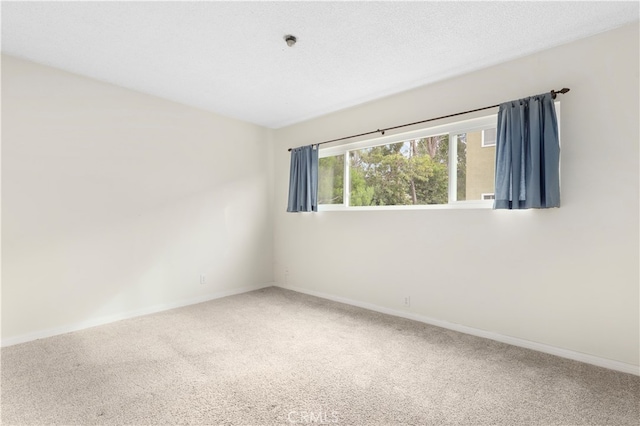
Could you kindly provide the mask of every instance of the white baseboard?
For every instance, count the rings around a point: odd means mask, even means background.
[[[1,348],[40,339],[77,331],[126,319],[142,316],[186,306],[206,302],[212,300],[256,290],[267,287],[271,287],[274,283],[270,282],[256,285],[248,286],[216,292],[194,298],[167,303],[131,311],[91,319],[77,323],[39,331],[18,336],[2,339],[0,343]]]
[[[605,368],[635,375],[640,375],[640,366],[635,365],[561,348],[501,334],[427,317],[422,315],[387,308],[372,304],[293,286],[274,283],[274,286],[338,302],[343,303],[394,316],[405,318],[448,329],[504,343],[537,351]]]

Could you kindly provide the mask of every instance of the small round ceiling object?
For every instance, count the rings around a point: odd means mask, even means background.
[[[284,38],[285,41],[289,47],[292,47],[297,42],[297,38],[295,36],[291,35],[285,35]]]

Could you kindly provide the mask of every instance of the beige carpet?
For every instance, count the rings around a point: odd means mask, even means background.
[[[419,323],[276,288],[266,289],[5,348],[1,352],[2,382],[2,425],[101,425],[273,425],[278,424],[401,425],[639,425],[640,378]]]

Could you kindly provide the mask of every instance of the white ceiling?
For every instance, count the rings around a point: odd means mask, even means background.
[[[2,1],[2,52],[146,93],[272,128],[277,128],[388,95],[509,60],[639,20],[639,2],[347,2],[41,2],[10,2]],[[282,36],[290,33],[298,37],[298,44],[288,48]]]

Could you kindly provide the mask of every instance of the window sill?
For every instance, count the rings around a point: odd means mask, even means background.
[[[385,206],[354,206],[346,207],[343,205],[319,205],[318,210],[319,212],[328,211],[393,211],[416,210],[467,209],[493,209],[493,200],[487,200],[485,201],[466,201],[447,204],[429,205]]]

